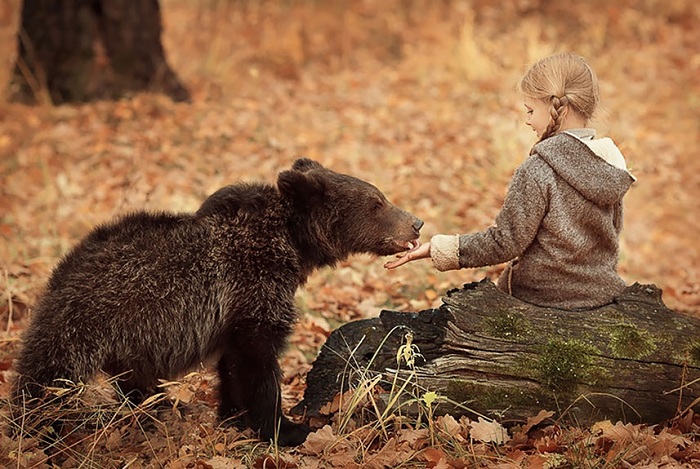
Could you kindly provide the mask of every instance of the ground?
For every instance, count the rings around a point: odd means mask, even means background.
[[[208,193],[240,179],[270,181],[300,155],[375,183],[395,203],[425,220],[422,240],[436,234],[481,230],[494,221],[513,169],[523,161],[535,139],[514,86],[528,64],[554,51],[574,51],[587,57],[599,76],[603,107],[592,125],[617,142],[638,180],[626,198],[620,271],[627,282],[653,283],[662,288],[665,304],[682,314],[700,315],[699,247],[700,159],[696,158],[700,137],[700,5],[680,0],[570,3],[518,0],[506,8],[484,0],[435,2],[423,1],[252,2],[163,0],[164,46],[171,65],[194,94],[192,104],[175,104],[161,96],[141,94],[118,101],[56,107],[27,107],[0,100],[0,322],[0,397],[7,397],[12,365],[29,312],[58,257],[97,224],[132,209],[194,210]],[[484,438],[478,419],[467,422],[436,421],[426,428],[387,422],[322,430],[303,451],[279,450],[247,439],[249,434],[218,428],[212,411],[214,379],[206,368],[169,391],[179,402],[175,410],[151,410],[159,418],[144,427],[132,416],[69,444],[61,465],[120,466],[218,467],[254,464],[279,467],[392,466],[397,462],[434,467],[501,464],[505,467],[570,467],[583,460],[590,467],[613,467],[622,461],[632,465],[687,464],[698,459],[697,426],[692,417],[662,430],[603,423],[592,429],[564,428],[553,425],[508,433],[509,442]],[[382,269],[383,260],[363,256],[315,274],[297,298],[303,313],[284,360],[286,409],[299,400],[306,371],[331,329],[346,321],[376,315],[381,308],[415,311],[437,304],[446,289],[499,273],[499,267],[438,274],[428,263],[415,263],[390,272]],[[11,0],[0,5],[0,87],[5,88],[13,66],[20,0]],[[42,451],[4,438],[0,444],[17,467],[41,463]]]

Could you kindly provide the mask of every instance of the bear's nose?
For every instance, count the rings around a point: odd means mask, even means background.
[[[423,227],[424,223],[422,220],[418,219],[417,218],[413,225],[413,228],[417,231],[421,231],[419,230]]]

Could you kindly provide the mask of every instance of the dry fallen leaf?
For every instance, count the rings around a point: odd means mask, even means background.
[[[433,469],[442,465],[442,467],[447,467],[446,465],[447,457],[443,451],[437,448],[428,447],[420,453],[421,457],[426,461],[428,467]]]
[[[480,417],[479,417],[477,422],[472,422],[469,435],[472,439],[486,443],[494,443],[498,445],[504,444],[506,442],[510,439],[505,428],[499,423],[495,421],[488,421]]]
[[[436,426],[447,435],[460,441],[465,441],[465,437],[461,434],[462,430],[462,426],[451,415],[447,414],[436,419]]]
[[[429,429],[425,428],[421,429],[401,428],[398,433],[399,441],[401,442],[405,442],[415,449],[421,442],[425,442],[429,437]]]
[[[265,455],[256,459],[253,465],[254,469],[294,469],[299,467],[297,462],[290,455],[278,454],[276,455]]]
[[[367,457],[363,462],[363,467],[370,469],[381,469],[393,467],[397,467],[407,459],[413,451],[400,444],[397,444],[397,440],[392,436],[381,449],[375,453]]]
[[[523,427],[522,432],[526,434],[530,431],[530,429],[546,420],[554,415],[554,411],[549,411],[541,410],[536,416],[532,417],[528,417],[526,425]]]
[[[326,425],[318,430],[309,434],[302,446],[306,454],[320,454],[327,448],[335,443],[337,439],[336,434],[335,436],[330,425]]]

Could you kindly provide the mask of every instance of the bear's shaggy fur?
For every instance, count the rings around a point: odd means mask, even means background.
[[[260,431],[261,439],[271,439],[279,428],[279,445],[298,445],[304,441],[310,428],[290,421],[281,413],[279,356],[297,317],[294,294],[314,269],[333,265],[354,253],[390,255],[410,248],[418,237],[422,221],[391,204],[375,186],[356,178],[334,172],[309,159],[298,159],[291,168],[278,174],[277,186],[262,184],[241,184],[224,187],[209,197],[195,214],[135,213],[95,229],[58,263],[36,308],[17,365],[18,376],[14,391],[14,401],[43,396],[45,386],[61,386],[62,380],[85,382],[101,370],[113,375],[125,374],[119,385],[128,396],[143,397],[159,378],[173,378],[211,358],[217,358],[220,381],[220,416],[223,420],[243,411],[246,424]]]

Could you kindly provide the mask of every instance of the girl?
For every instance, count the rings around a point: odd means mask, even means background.
[[[537,305],[565,309],[589,309],[607,304],[626,287],[617,270],[620,234],[622,223],[622,199],[635,179],[627,169],[623,155],[610,138],[595,139],[595,130],[586,127],[599,101],[597,77],[582,57],[567,52],[542,59],[528,70],[518,86],[527,110],[527,124],[536,132],[539,139],[530,152],[530,156],[515,172],[501,210],[493,226],[484,231],[462,235],[435,235],[430,242],[398,256],[397,260],[389,262],[384,266],[390,270],[417,259],[430,258],[438,270],[480,267],[511,261],[498,280],[498,287],[520,299]]]

